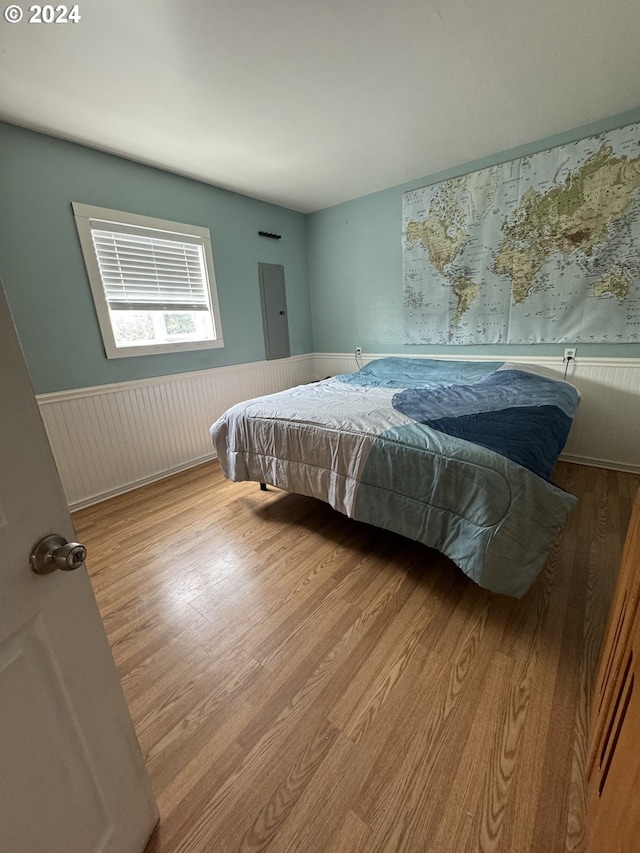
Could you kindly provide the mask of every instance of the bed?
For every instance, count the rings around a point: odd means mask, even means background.
[[[579,399],[576,388],[533,366],[503,362],[471,362],[392,357],[373,360],[355,374],[346,374],[234,405],[211,426],[211,436],[225,476],[234,481],[255,481],[322,500],[349,517],[399,533],[444,553],[473,581],[491,591],[517,597],[524,595],[539,573],[576,499],[551,481],[553,467],[565,443]]]

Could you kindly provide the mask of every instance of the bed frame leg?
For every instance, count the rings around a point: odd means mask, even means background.
[[[263,491],[267,491],[267,486],[264,482],[260,482],[260,490]]]

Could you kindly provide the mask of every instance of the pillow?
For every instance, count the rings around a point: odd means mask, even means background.
[[[371,361],[355,374],[337,377],[341,380],[360,385],[374,385],[384,387],[417,387],[424,388],[463,383],[473,383],[481,380],[493,373],[503,365],[501,361],[485,362],[470,362],[439,359],[418,358],[386,357]]]

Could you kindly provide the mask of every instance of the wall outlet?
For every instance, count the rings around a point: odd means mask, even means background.
[[[564,352],[564,358],[563,360],[566,364],[570,359],[575,361],[576,357],[576,348],[566,348]]]
[[[362,349],[359,345],[355,350],[355,355],[356,359],[359,358],[361,358],[362,354]]]

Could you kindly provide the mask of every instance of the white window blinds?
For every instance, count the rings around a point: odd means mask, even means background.
[[[159,232],[119,224],[113,231],[113,223],[98,222],[94,220],[91,224],[91,234],[107,302],[112,310],[134,310],[209,311],[207,276],[203,245],[197,238],[185,238],[185,235]]]

